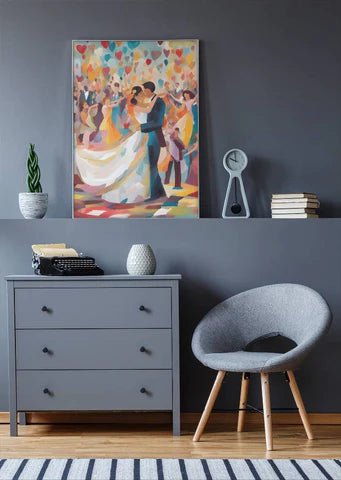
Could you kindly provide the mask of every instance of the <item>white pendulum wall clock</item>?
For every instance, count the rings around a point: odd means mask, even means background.
[[[242,173],[246,167],[248,162],[248,159],[245,153],[239,149],[231,149],[224,155],[223,162],[224,167],[230,175],[226,193],[224,203],[222,214],[222,218],[233,218],[238,219],[251,217],[242,178]],[[238,195],[237,182],[239,182],[240,190],[245,213],[244,215],[239,215],[242,211],[242,206],[238,200]],[[234,199],[229,212],[227,212],[227,207],[229,203],[229,198],[232,193],[234,189]]]

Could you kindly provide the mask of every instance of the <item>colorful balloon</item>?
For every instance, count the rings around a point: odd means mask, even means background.
[[[154,50],[152,51],[151,52],[151,57],[154,59],[152,60],[157,60],[161,55],[161,51],[159,50]]]
[[[87,48],[87,46],[85,45],[77,45],[76,47],[77,51],[81,54],[84,54]]]
[[[127,41],[129,48],[133,50],[134,49],[140,45],[140,41],[129,41],[128,42]]]

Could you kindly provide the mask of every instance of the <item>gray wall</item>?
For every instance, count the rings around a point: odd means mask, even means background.
[[[41,165],[43,186],[50,196],[49,217],[69,217],[71,213],[71,40],[89,38],[197,38],[201,39],[200,68],[200,134],[200,155],[201,211],[203,217],[220,217],[228,176],[221,164],[223,154],[231,147],[244,148],[251,159],[245,179],[253,217],[269,216],[269,200],[271,193],[282,191],[312,191],[318,194],[322,202],[321,214],[326,217],[341,217],[340,179],[341,121],[341,2],[337,0],[154,0],[66,1],[0,0],[1,69],[0,84],[2,113],[0,117],[1,165],[0,188],[0,219],[21,217],[17,205],[17,192],[25,190],[25,163],[29,141],[36,143]]]
[[[282,0],[90,1],[0,1],[0,84],[2,112],[0,116],[0,223],[0,274],[30,273],[30,247],[32,243],[64,241],[95,257],[108,273],[124,272],[125,259],[131,243],[150,242],[155,249],[160,273],[177,272],[184,274],[181,284],[181,336],[182,410],[201,410],[212,381],[212,372],[200,366],[192,356],[189,345],[192,332],[201,317],[220,300],[248,288],[275,282],[300,282],[317,289],[326,297],[334,312],[335,318],[331,333],[298,374],[309,411],[331,412],[340,411],[341,389],[335,379],[339,377],[341,327],[340,318],[341,256],[340,251],[341,219],[326,219],[315,221],[276,221],[261,219],[233,222],[214,219],[190,220],[120,221],[53,219],[41,221],[3,220],[20,218],[16,193],[25,190],[25,165],[28,142],[36,142],[40,159],[43,186],[50,196],[49,217],[71,217],[71,40],[79,38],[199,38],[201,42],[201,156],[200,161],[201,211],[203,217],[219,217],[227,181],[221,162],[224,151],[235,146],[245,149],[250,159],[246,181],[252,215],[256,217],[269,216],[269,194],[278,191],[314,191],[321,197],[323,216],[341,217],[340,183],[341,167],[340,157],[341,75],[340,49],[341,33],[341,5],[340,1]],[[7,409],[7,353],[3,281],[0,284],[0,410]],[[223,409],[236,407],[238,393],[237,378],[234,374],[227,381],[217,407]],[[293,407],[287,386],[279,375],[273,375],[274,407]],[[255,377],[251,401],[259,405],[259,384]]]
[[[277,282],[294,282],[304,284],[316,289],[324,295],[334,312],[335,320],[331,332],[306,362],[297,376],[309,410],[317,412],[340,412],[341,398],[341,389],[338,383],[340,364],[341,314],[341,255],[340,248],[341,224],[338,219],[329,219],[301,221],[278,221],[267,219],[231,222],[215,219],[185,220],[132,220],[50,219],[45,221],[3,220],[0,224],[1,275],[11,273],[31,273],[30,256],[30,244],[64,241],[78,249],[96,257],[97,262],[104,267],[106,273],[125,273],[125,261],[131,244],[149,242],[155,250],[158,264],[158,273],[182,273],[180,298],[182,409],[189,411],[201,410],[213,379],[213,373],[199,364],[192,355],[190,347],[191,336],[195,327],[204,314],[217,303],[229,296],[249,288]],[[7,391],[5,318],[3,296],[1,296],[1,311],[0,410],[5,409]],[[272,382],[273,407],[293,407],[287,386],[281,374],[274,374]],[[237,407],[239,375],[232,375],[226,381],[223,392],[216,407],[222,409]],[[256,374],[252,380],[252,402],[260,407],[259,380]]]

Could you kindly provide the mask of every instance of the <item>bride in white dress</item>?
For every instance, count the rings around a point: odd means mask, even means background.
[[[75,157],[76,164],[80,177],[85,184],[95,187],[103,187],[102,192],[102,199],[112,203],[136,203],[146,201],[150,196],[150,169],[147,142],[149,136],[138,129],[109,150],[98,151],[84,148],[80,146],[76,148]],[[147,115],[152,109],[157,98],[157,96],[146,107],[143,103],[144,94],[141,87],[137,86],[132,89],[133,97],[131,101],[134,105],[133,109],[135,118],[139,124],[147,122]]]

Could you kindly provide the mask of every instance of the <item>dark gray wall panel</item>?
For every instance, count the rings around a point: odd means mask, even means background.
[[[340,412],[341,388],[335,380],[339,376],[341,329],[341,252],[340,248],[341,222],[337,219],[309,220],[305,221],[258,219],[243,221],[230,221],[207,219],[189,221],[179,220],[160,220],[155,221],[133,220],[48,219],[44,221],[0,220],[0,275],[11,274],[28,274],[32,272],[30,261],[32,244],[64,241],[81,251],[94,256],[107,273],[125,273],[125,263],[131,244],[149,242],[154,249],[158,264],[157,273],[182,273],[183,279],[180,283],[180,316],[182,409],[186,411],[199,411],[203,406],[213,380],[214,372],[201,366],[192,355],[190,345],[192,332],[203,315],[218,302],[241,291],[262,285],[280,282],[291,282],[304,284],[316,289],[327,299],[334,313],[334,323],[328,336],[308,359],[298,374],[298,381],[302,389],[308,411],[323,412]],[[0,315],[0,411],[7,409],[7,338],[5,322],[4,287],[5,282],[1,282]],[[229,409],[237,406],[239,391],[239,375],[232,375],[227,378],[217,404],[218,409]],[[294,407],[289,390],[281,374],[274,374],[272,378],[273,407]],[[260,386],[258,376],[252,376],[250,402],[260,407]]]
[[[42,186],[50,194],[48,217],[69,217],[71,211],[71,40],[89,38],[200,38],[201,147],[200,166],[201,212],[204,217],[220,217],[228,177],[220,162],[226,150],[236,146],[245,149],[250,158],[245,180],[252,216],[258,217],[269,216],[270,193],[281,191],[315,191],[322,200],[322,216],[341,217],[340,177],[341,125],[341,2],[337,0],[314,1],[310,0],[114,0],[107,1],[61,0],[0,0],[0,53],[1,67],[0,84],[2,113],[0,117],[1,167],[0,184],[0,219],[21,217],[17,204],[17,192],[25,190],[25,164],[29,142],[36,143],[42,171]]]

